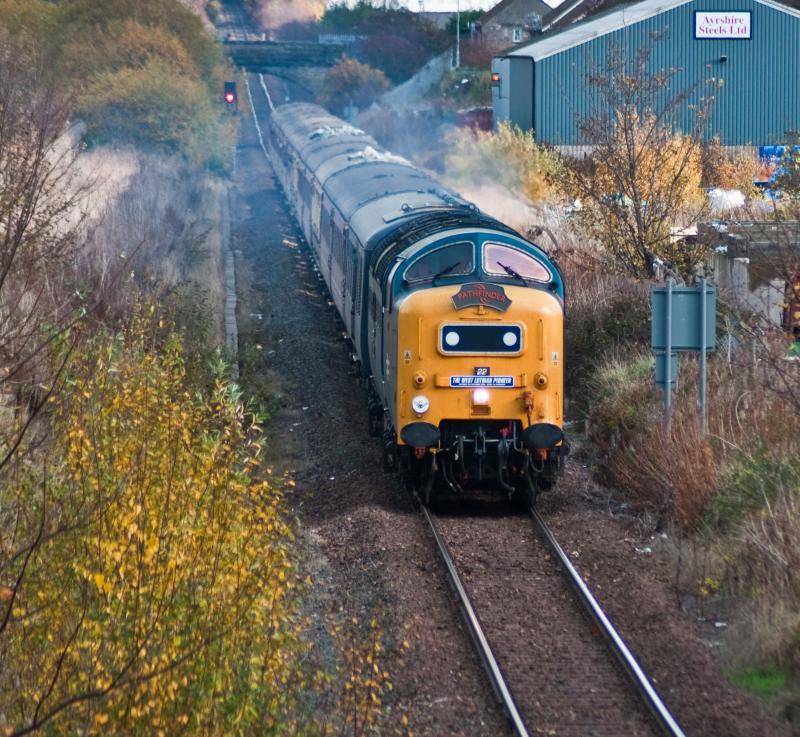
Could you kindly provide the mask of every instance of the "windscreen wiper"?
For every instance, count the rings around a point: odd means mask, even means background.
[[[526,278],[521,275],[511,267],[497,260],[497,264],[508,274],[513,277],[518,279],[527,286],[528,282]]]
[[[432,281],[432,285],[439,278],[444,276],[448,274],[458,267],[461,262],[457,261],[441,270],[437,274],[433,276]]]

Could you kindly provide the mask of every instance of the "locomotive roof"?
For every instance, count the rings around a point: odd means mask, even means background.
[[[349,222],[351,230],[369,251],[392,232],[417,232],[411,221],[425,220],[428,229],[435,229],[438,222],[451,224],[468,215],[474,225],[506,227],[477,211],[471,204],[444,188],[428,175],[408,162],[382,149],[371,137],[314,105],[303,103],[282,105],[273,112],[273,119],[281,128],[302,159],[315,175],[336,207]]]
[[[273,119],[280,125],[286,136],[305,162],[311,166],[309,158],[317,154],[321,161],[328,157],[323,154],[327,149],[339,146],[344,142],[357,148],[370,146],[377,147],[375,140],[361,130],[330,114],[321,107],[306,103],[293,103],[281,106],[273,112]]]
[[[434,193],[443,189],[433,179],[410,163],[382,149],[371,137],[331,115],[318,106],[302,103],[279,106],[273,113],[274,119],[308,167],[312,170],[335,205],[348,220],[367,203],[402,194],[410,207],[425,205],[448,206],[446,201]],[[369,214],[357,219],[358,225],[350,225],[364,243],[377,230],[385,227],[382,213],[387,209],[383,208],[369,208]],[[402,201],[388,207],[398,209]],[[423,194],[422,198],[411,196]]]

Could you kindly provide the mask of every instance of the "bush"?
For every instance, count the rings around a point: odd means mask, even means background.
[[[706,518],[706,524],[715,531],[724,532],[731,530],[747,518],[765,508],[771,509],[776,501],[800,491],[800,456],[786,456],[778,450],[760,447],[746,453],[742,452],[731,455],[720,479],[718,488],[710,504]]]
[[[345,56],[338,64],[329,70],[326,76],[324,87],[319,99],[319,103],[335,114],[343,114],[348,107],[364,108],[368,106],[383,92],[389,87],[389,82],[383,72]]]
[[[7,628],[0,632],[0,728],[11,734],[30,726],[51,734],[156,735],[180,730],[209,735],[238,734],[276,734],[297,695],[300,644],[295,596],[299,583],[290,552],[294,533],[285,520],[282,495],[264,482],[259,462],[259,429],[247,421],[235,387],[220,377],[210,395],[197,397],[183,367],[179,336],[161,333],[158,314],[138,308],[128,327],[116,335],[99,334],[76,362],[54,409],[55,440],[38,470],[29,463],[18,467],[16,483],[1,486],[0,560],[15,588],[1,590],[3,605],[13,606]]]
[[[638,447],[645,435],[647,427],[655,422],[658,397],[652,378],[653,358],[649,353],[637,352],[625,357],[608,357],[600,365],[589,384],[591,395],[597,399],[591,404],[589,419],[590,437],[596,444],[602,456],[607,459],[616,456],[620,451]]]
[[[218,100],[223,81],[230,75],[219,45],[213,39],[198,16],[178,0],[140,0],[134,4],[124,0],[72,0],[54,5],[36,0],[24,4],[17,0],[1,0],[0,23],[15,35],[27,36],[44,66],[58,76],[60,87],[71,90],[76,114],[85,115],[94,140],[104,141],[118,134],[122,139],[186,155],[191,161],[208,163],[217,168],[226,160],[234,119],[223,117]]]
[[[759,159],[755,153],[741,150],[737,150],[731,153],[722,145],[719,137],[715,137],[703,143],[701,148],[702,182],[704,187],[716,187],[727,190],[738,190],[747,196],[754,194],[756,190],[753,181],[758,173],[760,165]]]
[[[648,286],[610,272],[595,260],[587,248],[582,248],[576,252],[560,254],[559,263],[568,286],[565,330],[566,378],[571,404],[580,412],[587,412],[589,399],[595,395],[592,378],[607,357],[619,356],[622,351],[647,351],[650,339],[650,311]]]
[[[140,69],[153,60],[169,64],[177,75],[200,76],[198,67],[178,38],[162,28],[145,26],[132,19],[112,21],[93,43],[87,46],[84,39],[66,45],[63,49],[65,64],[69,64],[69,75],[88,80],[94,75],[106,72],[116,72],[126,68]]]
[[[503,122],[495,132],[459,132],[453,139],[446,163],[448,170],[453,176],[472,183],[487,182],[500,184],[513,192],[519,192],[532,202],[551,200],[558,196],[558,190],[555,184],[560,177],[561,167],[560,159],[552,150],[536,142],[532,131],[524,132]]]
[[[118,23],[131,20],[149,29],[157,28],[176,38],[196,65],[200,80],[204,81],[210,89],[217,89],[221,80],[221,72],[225,66],[222,50],[204,26],[199,16],[178,0],[138,0],[135,4],[125,0],[69,0],[64,3],[61,19],[62,31],[66,28],[70,31],[63,37],[84,43],[84,49],[95,43],[102,43],[102,38]]]
[[[125,68],[116,72],[105,72],[95,76],[82,99],[79,112],[91,127],[91,141],[106,142],[110,140],[128,142],[170,153],[182,153],[195,162],[224,168],[232,142],[230,129],[225,127],[206,90],[202,84],[182,76],[174,66],[160,60],[152,60],[140,68]]]
[[[694,389],[696,382],[687,380],[680,392],[675,392],[671,433],[664,429],[661,391],[654,385],[653,358],[649,353],[641,352],[620,360],[611,360],[598,371],[590,384],[591,396],[598,398],[590,404],[590,437],[597,445],[600,455],[597,471],[600,479],[624,491],[639,508],[651,510],[663,518],[671,518],[684,527],[695,525],[704,513],[716,487],[718,462],[708,441],[702,434]],[[684,366],[680,369],[685,376],[688,367]]]

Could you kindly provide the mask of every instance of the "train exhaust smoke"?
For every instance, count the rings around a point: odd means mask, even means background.
[[[326,6],[325,0],[259,0],[257,15],[262,26],[266,30],[274,30],[288,23],[295,22],[312,21],[321,18],[324,13]]]

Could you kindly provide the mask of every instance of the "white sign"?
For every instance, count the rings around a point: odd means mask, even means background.
[[[695,38],[700,39],[751,39],[751,12],[709,11],[695,11],[694,17],[695,21]]]
[[[514,388],[514,376],[482,376],[469,375],[465,376],[450,376],[450,385],[453,388],[470,387],[485,387],[508,388]]]

